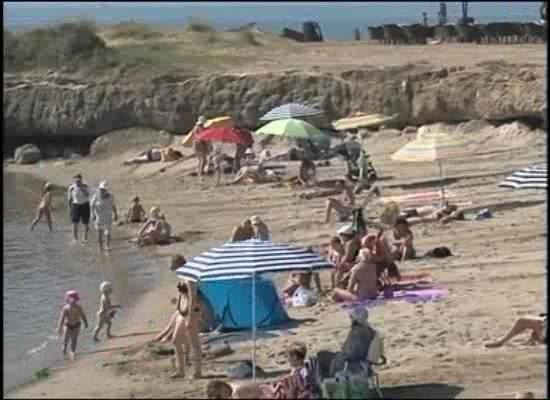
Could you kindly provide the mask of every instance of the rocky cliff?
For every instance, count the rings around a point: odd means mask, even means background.
[[[281,103],[299,101],[316,104],[325,111],[328,120],[340,118],[354,111],[391,114],[399,113],[403,125],[418,125],[435,122],[449,122],[477,119],[541,118],[545,107],[544,70],[542,66],[516,65],[492,62],[469,67],[436,68],[429,65],[407,65],[398,67],[368,68],[348,71],[338,74],[295,71],[247,75],[178,76],[174,74],[160,76],[145,82],[118,83],[112,79],[101,82],[76,80],[56,73],[45,75],[4,75],[4,120],[6,137],[96,137],[112,130],[138,126],[160,129],[175,133],[188,132],[200,114],[210,117],[230,113],[237,121],[248,126],[256,126],[261,115]]]

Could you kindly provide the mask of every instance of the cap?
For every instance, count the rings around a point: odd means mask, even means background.
[[[361,306],[357,306],[353,308],[349,314],[351,320],[360,324],[366,324],[368,321],[369,313],[368,315],[368,310],[364,307]]]
[[[79,292],[75,290],[70,290],[65,293],[65,301],[68,303],[72,304],[77,303],[80,299]]]
[[[101,181],[99,184],[99,189],[105,189],[105,191],[108,187],[107,182],[105,181]]]
[[[103,293],[107,292],[108,291],[112,291],[112,286],[111,282],[107,281],[105,281],[101,283],[100,288],[100,292]]]

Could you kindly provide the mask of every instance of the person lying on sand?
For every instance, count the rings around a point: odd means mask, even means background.
[[[543,344],[547,344],[547,314],[545,313],[537,317],[522,317],[516,320],[511,328],[506,335],[494,342],[486,343],[484,347],[491,348],[496,348],[502,346],[516,336],[531,330],[531,335],[525,344],[528,345]]]
[[[359,254],[359,261],[354,265],[349,274],[349,281],[346,289],[336,288],[334,289],[332,297],[335,302],[355,302],[370,299],[375,299],[378,295],[379,290],[376,269],[376,265],[372,259],[372,254],[366,249],[362,249]]]
[[[159,162],[168,162],[177,160],[183,157],[182,153],[170,147],[165,148],[152,148],[148,150],[142,152],[136,157],[130,159],[123,162],[124,165],[140,164],[144,163]]]
[[[65,305],[62,309],[57,328],[58,334],[60,337],[63,333],[63,355],[67,355],[67,349],[69,342],[71,346],[70,359],[74,360],[81,323],[83,321],[85,328],[88,328],[88,323],[84,311],[78,302],[80,301],[79,291],[71,290],[66,292],[65,297]]]
[[[238,172],[236,176],[232,181],[227,184],[230,185],[241,183],[252,183],[256,184],[274,182],[279,182],[279,177],[275,175],[270,174],[259,166],[257,167],[246,166],[241,168]]]
[[[276,397],[271,386],[266,384],[254,383],[230,384],[220,380],[212,380],[207,384],[206,394],[208,399],[272,399]]]
[[[328,198],[326,201],[326,213],[325,222],[328,223],[330,222],[330,217],[333,210],[338,214],[338,218],[340,222],[347,221],[352,216],[355,203],[355,197],[352,191],[351,187],[341,182],[339,182],[336,187],[337,191],[338,189],[342,195],[341,199],[333,198]]]
[[[41,220],[42,216],[45,216],[50,232],[53,232],[52,221],[52,213],[54,209],[52,202],[52,195],[51,191],[52,187],[50,183],[45,183],[44,188],[40,202],[37,209],[36,216],[31,225],[30,229],[32,232],[37,223]]]
[[[138,196],[136,194],[133,198],[126,215],[126,223],[137,223],[144,222],[146,217],[146,213],[142,205]]]
[[[255,238],[255,233],[250,219],[248,217],[240,224],[235,227],[232,232],[230,237],[230,241],[233,242],[242,241]]]
[[[403,210],[401,214],[407,218],[408,223],[412,226],[421,223],[440,221],[441,224],[446,224],[454,220],[461,221],[465,220],[464,211],[456,205],[446,202],[443,206],[436,208],[432,206],[428,206],[417,208]]]
[[[393,233],[394,239],[391,250],[391,254],[394,260],[398,260],[402,261],[410,259],[414,259],[416,255],[416,251],[413,245],[413,239],[414,237],[406,218],[399,216],[396,220],[393,226]]]

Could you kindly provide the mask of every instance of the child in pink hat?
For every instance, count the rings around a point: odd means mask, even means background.
[[[58,333],[60,337],[63,333],[63,354],[66,355],[69,341],[71,345],[71,350],[69,356],[71,360],[74,360],[77,342],[80,331],[81,322],[83,322],[85,327],[88,328],[88,324],[86,316],[82,308],[78,303],[80,300],[79,292],[75,290],[70,290],[65,293],[65,303],[66,303],[62,309],[58,324]]]

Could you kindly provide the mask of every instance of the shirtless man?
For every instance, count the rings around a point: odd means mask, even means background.
[[[51,188],[51,184],[46,182],[44,189],[42,197],[37,210],[36,218],[32,223],[30,228],[31,232],[43,216],[45,216],[50,232],[53,232],[52,221],[51,215],[53,210]]]
[[[342,193],[342,199],[332,198],[328,198],[326,201],[326,215],[325,222],[329,224],[332,211],[334,209],[337,213],[341,222],[347,221],[351,216],[353,212],[353,208],[355,204],[355,197],[351,188],[343,182],[340,181],[336,183],[335,188]]]
[[[72,290],[65,293],[65,300],[66,304],[62,309],[57,328],[57,330],[60,337],[63,333],[63,355],[67,355],[67,348],[70,340],[71,344],[71,351],[70,356],[71,360],[74,360],[74,356],[76,349],[81,323],[83,321],[85,328],[88,328],[88,324],[86,316],[82,308],[78,303],[80,299],[79,292]]]
[[[360,253],[358,263],[354,265],[350,272],[350,278],[347,286],[347,290],[339,288],[335,288],[333,292],[333,300],[337,302],[352,302],[361,301],[369,299],[375,299],[378,295],[377,272],[376,265],[372,260],[372,253],[366,249],[362,249]]]

